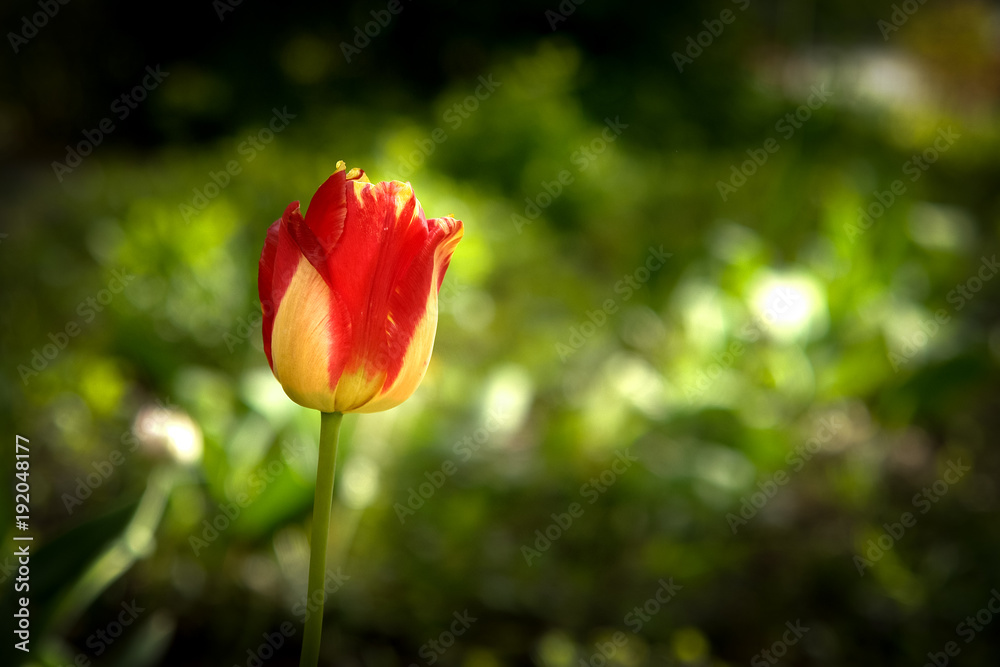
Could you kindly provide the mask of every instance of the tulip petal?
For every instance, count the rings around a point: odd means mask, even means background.
[[[347,212],[346,203],[345,171],[341,168],[328,178],[314,195],[310,202],[300,234],[305,242],[303,252],[317,270],[326,277],[326,258],[340,239],[344,230]]]
[[[409,340],[405,353],[401,359],[399,370],[392,381],[386,381],[379,395],[356,410],[356,412],[367,413],[387,410],[400,404],[408,398],[422,381],[430,360],[436,333],[438,314],[437,302],[438,298],[437,291],[433,289],[429,295],[424,314]]]
[[[381,382],[380,394],[389,394],[388,399],[363,407],[367,412],[375,405],[401,402],[419,385],[429,360],[437,324],[437,293],[454,249],[463,234],[462,223],[449,217],[428,221],[408,184],[392,182],[373,185],[356,184],[348,198],[348,218],[352,222],[343,241],[346,247],[355,228],[377,242],[369,242],[349,257],[333,257],[330,269],[351,312],[364,312],[365,316],[354,332],[347,371],[360,372],[362,365],[370,383]],[[356,291],[342,289],[348,275],[360,277]]]
[[[338,348],[336,337],[343,328],[335,319],[343,314],[343,310],[337,307],[336,298],[322,277],[305,257],[300,255],[296,269],[274,318],[272,339],[273,369],[276,377],[290,398],[300,404],[312,406],[326,412],[337,411],[336,394],[332,390],[330,366],[338,364],[338,360],[331,357]]]
[[[415,346],[420,328],[425,322],[430,322],[430,339],[426,342],[427,358],[423,365],[430,359],[437,319],[437,299],[440,286],[454,250],[464,233],[462,223],[452,218],[440,218],[425,221],[425,233],[420,245],[409,248],[413,253],[408,264],[400,264],[399,270],[393,281],[395,286],[389,298],[387,316],[388,323],[386,332],[391,350],[405,349]],[[386,387],[392,386],[408,361],[397,355],[391,355],[392,362],[387,370]],[[422,369],[411,391],[416,387],[423,375]]]
[[[269,227],[259,265],[258,290],[262,306],[262,329],[264,350],[273,371],[274,367],[271,346],[274,320],[281,301],[296,271],[301,253],[297,245],[288,233],[288,227],[283,221],[289,217],[291,211],[297,211],[299,202],[293,202],[286,210],[284,216]]]
[[[437,324],[438,293],[453,252],[463,233],[462,222],[449,217],[427,220],[409,184],[395,181],[371,184],[362,169],[349,170],[340,161],[334,174],[317,190],[304,217],[295,201],[269,229],[261,256],[258,287],[264,313],[264,345],[270,366],[288,395],[298,403],[328,412],[372,412],[393,407],[409,397],[422,380],[431,356]]]
[[[270,292],[273,276],[274,263],[277,251],[278,239],[278,229],[281,221],[278,219],[268,228],[259,263],[258,285],[259,293],[262,303],[270,299]]]

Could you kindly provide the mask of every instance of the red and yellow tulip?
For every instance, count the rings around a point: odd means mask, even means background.
[[[398,181],[371,183],[360,168],[350,170],[340,161],[334,174],[315,192],[304,217],[296,200],[269,229],[259,264],[258,288],[263,310],[263,346],[274,375],[293,402],[324,412],[375,412],[391,408],[407,400],[422,380],[431,356],[437,323],[439,290],[453,252],[463,234],[463,223],[451,217],[427,219],[409,184]]]

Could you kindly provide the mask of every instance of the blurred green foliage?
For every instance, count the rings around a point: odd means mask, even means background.
[[[192,31],[218,35],[212,50],[164,52],[165,83],[60,183],[50,167],[107,114],[105,90],[127,90],[160,56],[142,51],[137,37],[107,47],[121,59],[84,95],[64,80],[79,65],[46,41],[102,10],[68,7],[2,72],[25,95],[0,104],[7,179],[3,189],[3,437],[31,439],[32,665],[69,665],[79,654],[99,665],[252,665],[267,635],[293,628],[267,665],[297,665],[319,418],[288,400],[272,377],[261,347],[255,268],[267,227],[293,199],[306,202],[341,158],[377,179],[409,179],[429,216],[455,215],[467,228],[443,287],[435,355],[419,392],[395,411],[346,418],[336,485],[324,656],[333,665],[601,665],[608,645],[618,665],[732,665],[758,661],[797,619],[810,628],[782,663],[914,665],[955,641],[963,664],[996,664],[1000,650],[993,627],[960,635],[1000,584],[996,434],[1000,333],[990,261],[997,249],[1000,217],[996,7],[978,1],[922,7],[884,41],[878,25],[893,7],[823,3],[749,8],[679,73],[674,57],[728,5],[631,10],[590,0],[550,32],[543,4],[482,5],[447,19],[410,4],[348,63],[340,48],[381,4],[306,9],[284,20],[246,2],[220,22],[205,8]],[[143,610],[113,643],[97,638],[132,600]],[[5,603],[12,603],[11,546],[0,555]],[[5,545],[14,545],[12,494],[3,496]],[[276,110],[294,116],[279,133],[264,133]],[[652,602],[665,581],[680,586],[668,603]],[[830,91],[829,100],[803,108],[818,85]],[[924,170],[912,160],[929,149],[939,154]],[[476,620],[466,629],[451,622],[465,611]],[[2,474],[13,480],[13,443]],[[60,121],[59,96],[75,100]]]

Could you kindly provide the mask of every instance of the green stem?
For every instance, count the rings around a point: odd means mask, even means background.
[[[300,663],[300,667],[317,667],[320,650],[325,592],[324,588],[327,547],[334,483],[336,459],[340,429],[343,413],[321,413],[321,427],[312,530],[308,579],[308,600],[318,600],[318,611],[310,615],[306,622]]]

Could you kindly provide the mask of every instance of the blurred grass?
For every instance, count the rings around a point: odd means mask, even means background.
[[[965,62],[960,69],[982,88],[952,89],[935,74],[932,21],[961,14],[981,20],[968,3],[953,11],[923,8],[893,50],[777,48],[749,15],[675,83],[667,51],[657,71],[590,52],[562,34],[502,52],[480,72],[503,84],[455,127],[448,112],[475,91],[479,74],[452,78],[426,100],[371,82],[362,102],[318,100],[286,107],[296,117],[249,161],[239,146],[266,125],[280,100],[255,106],[259,113],[205,142],[172,142],[140,152],[125,144],[103,145],[60,185],[44,164],[27,165],[4,197],[4,347],[8,373],[1,387],[6,427],[32,439],[32,524],[39,551],[35,665],[62,665],[81,652],[97,659],[88,638],[133,597],[151,611],[109,651],[109,665],[242,663],[284,621],[300,627],[318,418],[288,401],[266,367],[257,323],[256,264],[266,227],[296,198],[304,204],[341,158],[380,181],[406,171],[428,216],[455,215],[467,226],[444,286],[435,354],[421,390],[398,410],[346,419],[332,530],[331,570],[350,576],[329,602],[325,648],[331,664],[397,665],[429,660],[427,646],[465,609],[478,619],[441,658],[443,665],[576,664],[621,630],[629,641],[615,658],[620,664],[740,664],[769,646],[797,618],[812,628],[787,661],[797,664],[912,664],[956,638],[956,625],[989,599],[998,547],[995,433],[999,341],[993,280],[959,308],[948,296],[997,248],[997,95],[988,71]],[[122,536],[123,513],[148,493],[151,476],[171,479],[165,514],[142,525],[154,541],[64,630],[42,624],[100,552]],[[164,125],[180,107],[205,115],[229,93],[212,74],[188,63],[150,99],[151,115]],[[724,202],[716,186],[824,81],[835,94]],[[287,76],[303,85],[336,80],[339,54],[316,56],[330,45],[303,31],[280,57]],[[853,559],[907,510],[917,514],[916,525],[859,578]],[[950,126],[961,136],[917,181],[909,181],[903,166]],[[913,498],[958,459],[972,470],[922,515]],[[851,239],[858,212],[900,177],[907,189],[864,234]],[[683,589],[634,634],[624,620],[671,576]],[[25,383],[17,370],[71,321],[82,331]],[[790,478],[734,535],[728,518],[782,469]],[[522,551],[576,501],[585,511],[528,565]],[[116,449],[126,458],[69,514],[65,498]],[[242,170],[187,222],[182,210],[233,159]],[[519,234],[516,219],[565,169],[574,178]],[[398,510],[447,460],[458,468],[411,516]],[[136,418],[159,403],[194,420],[147,433]],[[623,450],[639,458],[590,504],[586,492]],[[895,370],[892,361],[942,307],[951,317]],[[619,116],[628,127],[592,161],[573,158]],[[968,665],[996,661],[1000,648],[988,631],[961,650]],[[619,287],[660,246],[671,258],[635,290]],[[88,320],[85,302],[108,287],[116,270],[135,278]],[[807,461],[801,448],[826,422],[833,433]],[[298,633],[267,664],[296,664]],[[585,326],[609,298],[617,306],[602,326]],[[792,309],[775,317],[778,294],[792,294]],[[250,500],[235,518],[226,513],[241,492]],[[998,56],[988,43],[969,62]],[[462,441],[486,433],[479,450]]]

